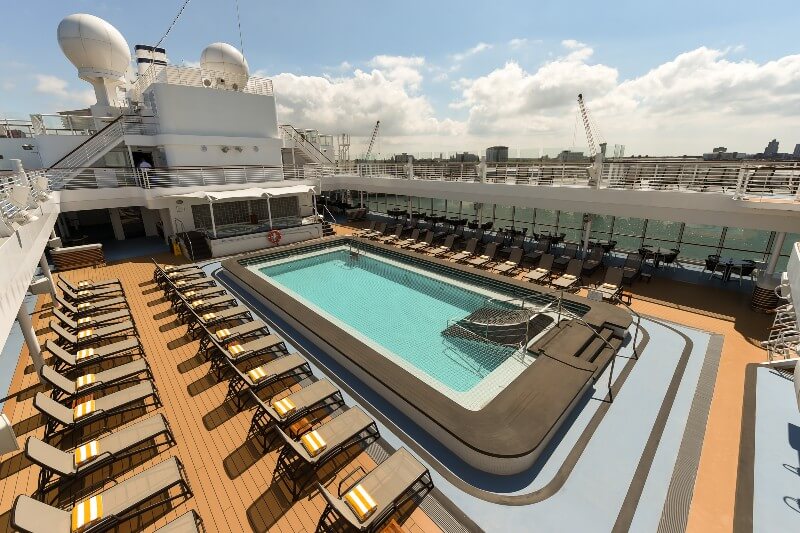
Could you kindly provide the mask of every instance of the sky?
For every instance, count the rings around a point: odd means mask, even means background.
[[[252,74],[273,79],[279,122],[332,134],[349,133],[352,137],[351,155],[362,151],[376,120],[382,121],[378,147],[380,153],[406,152],[479,151],[496,144],[509,146],[511,154],[532,155],[564,149],[585,149],[586,138],[578,113],[576,94],[583,93],[602,140],[625,146],[626,154],[669,155],[699,154],[721,145],[732,151],[758,153],[775,137],[789,153],[800,140],[800,42],[795,35],[800,16],[796,1],[608,1],[602,2],[409,0],[402,2],[344,0],[277,2],[270,0],[238,0],[241,25],[241,41],[234,0],[192,0],[163,43],[171,63],[196,65],[204,46],[220,40],[243,49]],[[86,0],[4,0],[6,19],[0,42],[0,117],[23,118],[30,114],[78,108],[94,103],[93,91],[61,53],[56,40],[56,26],[65,15],[90,12],[119,28],[129,45],[157,43],[185,0],[90,1]]]

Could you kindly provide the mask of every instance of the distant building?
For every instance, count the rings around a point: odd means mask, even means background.
[[[508,162],[508,146],[493,146],[486,149],[486,162]]]
[[[414,156],[406,153],[401,153],[403,154],[395,154],[394,157],[394,162],[397,163],[402,164],[415,161],[414,160]]]
[[[793,157],[800,157],[800,144],[796,144],[793,153]]]
[[[455,162],[477,162],[481,159],[477,155],[466,152],[460,153],[450,157],[450,161]]]
[[[719,146],[721,147],[716,147],[712,149],[712,153],[723,153],[727,152],[727,148],[725,147]]]
[[[587,159],[583,152],[572,151],[568,150],[564,150],[558,154],[557,159],[562,162],[566,162],[581,161]]]
[[[779,147],[779,143],[776,139],[772,139],[768,144],[764,151],[764,157],[773,157],[777,155]]]

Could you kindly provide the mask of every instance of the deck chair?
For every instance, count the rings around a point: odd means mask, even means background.
[[[395,231],[393,235],[379,237],[377,240],[382,243],[387,244],[395,242],[399,240],[405,228],[400,224],[398,224],[395,229]]]
[[[320,520],[324,523],[330,512],[339,517],[357,531],[370,533],[380,531],[382,527],[395,513],[399,509],[412,500],[417,504],[434,488],[430,473],[427,468],[404,448],[400,448],[371,471],[343,488],[344,483],[350,481],[349,477],[364,470],[359,467],[339,483],[337,497],[330,493],[321,483],[317,485],[327,504]],[[364,492],[374,501],[374,508],[362,502]]]
[[[46,440],[66,430],[79,428],[101,419],[139,408],[139,403],[144,402],[145,407],[158,407],[162,405],[154,384],[150,381],[143,382],[90,401],[94,403],[94,409],[81,416],[77,416],[76,411],[80,409],[80,405],[73,408],[68,407],[40,392],[34,398],[34,405],[47,419],[44,435]]]
[[[494,259],[496,255],[498,246],[498,242],[490,242],[486,247],[483,254],[479,256],[467,260],[466,264],[476,267],[482,267],[487,265],[491,263]]]
[[[187,317],[193,313],[202,315],[211,312],[222,309],[234,307],[237,305],[236,299],[231,295],[225,294],[224,295],[208,298],[197,298],[190,301],[182,299],[182,305],[177,310],[177,316],[182,321],[186,321]]]
[[[366,446],[381,437],[376,424],[359,406],[353,406],[303,435],[299,442],[288,435],[279,426],[275,430],[285,444],[278,458],[275,472],[285,480],[294,501],[299,497],[303,490],[315,475],[316,471],[343,452],[354,446]],[[309,448],[318,450],[315,455],[311,455]],[[320,440],[325,442],[324,447],[320,445]]]
[[[139,338],[133,337],[110,344],[94,348],[86,348],[75,352],[68,351],[51,340],[46,341],[45,348],[54,358],[51,362],[54,369],[60,372],[64,370],[69,371],[80,370],[99,363],[122,357],[143,356],[144,354]]]
[[[78,446],[73,450],[63,451],[35,437],[29,437],[25,442],[24,454],[30,461],[41,467],[37,492],[40,498],[57,485],[60,489],[101,468],[148,449],[174,445],[175,441],[165,416],[159,413],[122,428],[96,440],[85,443],[88,447]],[[160,436],[165,437],[165,442],[156,442]],[[150,446],[141,446],[153,440]],[[78,461],[88,451],[84,460]],[[91,453],[93,447],[97,452]]]
[[[640,275],[643,261],[642,256],[635,253],[630,253],[626,258],[623,268],[623,282],[630,285]]]
[[[353,233],[354,236],[359,237],[363,237],[367,234],[371,233],[375,230],[377,222],[375,221],[370,221],[368,228],[362,229]]]
[[[193,495],[185,478],[183,464],[175,457],[171,457],[134,476],[118,483],[90,498],[79,503],[71,510],[62,510],[24,495],[17,496],[12,507],[10,522],[15,530],[31,533],[70,533],[77,530],[86,533],[109,530],[120,524],[177,500],[185,500]],[[102,514],[92,519],[91,501],[102,500]],[[82,520],[75,524],[78,516],[90,519],[87,523]],[[162,496],[150,505],[143,505],[157,496]],[[178,488],[178,494],[169,496],[170,490]],[[86,512],[75,511],[79,507]]]
[[[202,269],[195,267],[191,268],[180,270],[176,270],[165,274],[158,282],[162,285],[169,283],[176,283],[180,280],[184,280],[194,279],[207,276]]]
[[[377,224],[376,230],[364,236],[370,239],[376,239],[382,236],[387,234],[388,228],[388,224],[384,222]]]
[[[76,284],[74,284],[64,277],[59,277],[59,281],[70,289],[71,291],[76,293],[83,290],[114,289],[124,294],[124,290],[119,279],[115,278],[111,279],[97,281],[89,280],[84,280],[80,281]]]
[[[75,319],[68,316],[57,308],[53,308],[52,313],[60,322],[65,328],[72,332],[89,327],[99,327],[125,320],[131,320],[131,315],[129,309],[123,309],[106,313],[82,317]]]
[[[440,257],[453,252],[457,235],[453,234],[449,234],[446,238],[443,244],[437,247],[433,247],[426,252],[433,257]]]
[[[190,510],[163,526],[157,529],[154,533],[200,533],[201,529],[202,521],[195,510]]]
[[[554,288],[568,290],[575,290],[581,285],[581,275],[583,264],[582,260],[578,259],[572,259],[568,264],[564,274],[552,281],[551,284]]]
[[[226,399],[232,399],[239,410],[244,409],[248,396],[240,394],[246,390],[257,391],[287,379],[294,378],[298,381],[312,374],[309,362],[296,351],[276,358],[273,360],[244,372],[240,371],[232,361],[227,361],[234,374],[230,380]]]
[[[235,365],[246,361],[252,358],[261,356],[285,354],[287,350],[283,339],[275,335],[270,334],[265,336],[261,336],[251,339],[234,339],[233,341],[227,340],[222,342],[212,339],[217,349],[211,353],[211,372],[217,374],[218,378],[222,379],[222,373],[225,369],[223,365],[227,360]]]
[[[327,379],[321,379],[278,399],[274,396],[263,401],[255,391],[250,390],[250,395],[257,407],[251,422],[248,437],[255,437],[262,445],[265,452],[271,447],[272,439],[267,439],[275,427],[285,429],[312,412],[323,407],[334,409],[345,404],[340,390]]]
[[[540,260],[538,267],[531,270],[522,275],[528,281],[539,283],[546,281],[550,277],[555,257],[551,254],[543,254]]]
[[[558,269],[562,269],[566,267],[572,259],[576,257],[578,250],[578,245],[574,243],[566,243],[564,247],[559,256],[555,258],[554,267]]]
[[[147,379],[153,380],[152,372],[145,358],[136,360],[101,371],[95,374],[90,373],[81,376],[73,380],[58,372],[52,366],[44,365],[41,370],[41,376],[43,380],[50,384],[53,388],[50,396],[56,401],[70,401],[79,396],[91,394],[107,387],[131,381],[143,381],[142,375]]]
[[[181,279],[174,282],[169,282],[164,288],[165,295],[167,295],[172,301],[172,293],[179,291],[198,290],[204,288],[216,286],[216,283],[214,279],[209,277],[198,277],[190,279]]]
[[[603,301],[613,301],[619,299],[622,288],[623,278],[624,272],[622,268],[616,267],[609,267],[606,272],[603,282],[595,287],[595,291],[601,293]]]
[[[513,247],[508,260],[501,263],[497,263],[493,268],[496,272],[507,275],[515,272],[520,268],[524,252],[521,247]]]
[[[73,334],[64,329],[58,322],[51,320],[50,324],[50,328],[59,338],[62,343],[67,349],[76,350],[92,344],[126,336],[130,334],[135,335],[136,331],[133,322],[127,321],[117,323],[98,328],[94,328],[90,326]]]
[[[127,300],[123,297],[115,297],[102,300],[94,300],[90,302],[79,303],[73,304],[57,294],[54,300],[61,306],[61,310],[71,315],[73,319],[89,315],[102,310],[119,309],[128,308]]]
[[[215,285],[204,288],[200,287],[180,288],[182,289],[173,291],[169,298],[173,306],[178,304],[182,300],[187,300],[206,299],[226,294],[227,292],[224,288],[215,284]]]
[[[100,300],[123,295],[121,288],[108,287],[96,289],[84,289],[77,291],[73,291],[68,287],[59,281],[58,285],[66,299],[74,304],[89,302],[96,300]]]
[[[192,263],[179,265],[165,265],[161,266],[154,260],[156,259],[150,258],[154,265],[154,281],[158,281],[158,278],[162,277],[167,274],[172,272],[197,268],[197,265]]]
[[[425,236],[423,240],[414,244],[407,246],[406,245],[406,249],[412,251],[422,251],[432,246],[435,235],[432,230],[427,230]]]
[[[450,259],[458,262],[463,261],[472,257],[476,254],[477,248],[479,241],[477,238],[471,238],[467,243],[465,249],[461,252],[454,254]]]
[[[603,264],[604,250],[601,246],[595,246],[589,254],[588,258],[584,261],[583,266],[583,272],[589,275],[593,273]]]
[[[408,239],[399,240],[396,244],[402,248],[404,248],[415,244],[418,242],[421,232],[419,228],[414,228],[411,235]]]
[[[248,339],[249,337],[270,335],[270,330],[266,323],[258,319],[244,322],[238,325],[224,328],[214,328],[214,331],[206,330],[206,334],[201,337],[198,352],[205,354],[208,360],[208,349],[212,344],[212,335],[219,343],[227,343],[236,340]]]
[[[193,336],[198,327],[209,328],[213,326],[235,320],[252,320],[252,316],[250,311],[247,307],[242,306],[238,306],[199,314],[193,312],[189,317],[190,319],[186,335]]]
[[[540,260],[543,255],[547,253],[550,247],[550,241],[546,239],[540,239],[534,246],[532,250],[524,256],[525,259],[530,261],[534,263]]]

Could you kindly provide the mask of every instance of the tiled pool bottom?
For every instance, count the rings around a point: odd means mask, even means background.
[[[252,265],[248,268],[293,297],[308,305],[404,369],[455,400],[467,409],[478,410],[489,402],[524,370],[528,361],[514,357],[516,349],[441,334],[449,327],[485,305],[489,298],[505,299],[510,296],[469,285],[384,258],[363,253],[353,259],[345,246],[286,258],[265,264]]]

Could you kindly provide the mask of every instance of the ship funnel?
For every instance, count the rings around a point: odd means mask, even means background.
[[[162,68],[167,65],[167,56],[164,48],[138,44],[134,46],[137,66],[137,73],[141,76],[152,66],[155,73]]]

